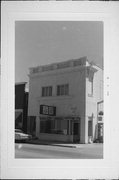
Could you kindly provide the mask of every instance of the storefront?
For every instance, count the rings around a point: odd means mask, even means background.
[[[33,135],[37,134],[36,135],[39,139],[46,140],[62,141],[71,142],[76,142],[76,141],[80,142],[80,117],[66,116],[67,117],[61,116],[57,116],[56,113],[57,107],[45,105],[40,105],[40,109],[39,116],[35,117],[36,116],[31,116],[29,119],[29,133],[31,133]]]
[[[39,122],[40,129],[39,127],[40,131],[39,138],[43,138],[44,136],[44,139],[51,140],[66,141],[74,142],[75,141],[80,141],[80,118],[76,117],[77,118],[67,117],[49,117],[40,116],[39,118],[40,124]],[[54,138],[55,135],[55,139]]]

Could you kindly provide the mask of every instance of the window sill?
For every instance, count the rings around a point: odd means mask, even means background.
[[[51,96],[41,97],[43,96],[38,97],[38,100],[43,99],[41,100],[46,100],[44,99],[48,100],[59,99],[63,100],[61,99],[70,99],[74,96],[69,95],[65,95],[63,96]]]

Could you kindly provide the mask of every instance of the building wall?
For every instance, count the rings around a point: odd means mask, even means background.
[[[23,109],[24,103],[24,97],[25,87],[25,83],[21,83],[23,84],[16,84],[15,87],[15,109]]]
[[[92,136],[94,139],[95,135],[95,128],[97,121],[97,102],[101,100],[102,98],[102,88],[100,84],[101,81],[102,83],[102,71],[101,69],[97,67],[93,67],[88,63],[87,63],[86,59],[83,59],[83,65],[79,66],[72,66],[73,60],[70,64],[70,67],[66,68],[56,69],[51,70],[53,71],[37,71],[37,67],[34,72],[35,73],[30,73],[29,78],[30,76],[29,87],[29,102],[28,115],[31,116],[37,116],[36,121],[37,126],[39,122],[38,116],[39,118],[40,114],[39,112],[40,108],[40,105],[44,105],[55,106],[56,108],[56,116],[66,117],[68,116],[73,117],[75,116],[80,117],[81,120],[80,125],[81,123],[80,132],[80,142],[85,143],[89,142],[88,141],[88,137],[90,133],[89,131],[92,131]],[[57,91],[57,85],[61,85],[62,84],[69,84],[69,95],[67,96],[58,96],[56,95]],[[53,86],[53,93],[51,97],[42,97],[41,95],[41,91],[43,86]],[[93,94],[91,97],[89,94],[91,84],[89,80],[90,73],[93,74]],[[39,132],[39,127],[36,127],[36,131]],[[92,121],[92,125],[90,123],[89,125],[89,120]],[[87,71],[88,68],[91,69]],[[89,126],[91,127],[92,126],[92,130]],[[42,67],[38,67],[39,69]]]
[[[90,120],[92,120],[92,135],[94,140],[96,138],[96,134],[97,118],[97,103],[103,100],[103,72],[101,68],[100,70],[100,68],[96,66],[94,67],[96,70],[93,75],[93,94],[91,95],[89,95],[88,91],[89,87],[88,87],[90,83],[89,82],[89,78],[87,75],[86,82],[86,115],[85,113],[87,120],[87,122]],[[86,125],[87,131],[86,131],[88,134],[88,123],[87,123],[87,127]]]
[[[67,72],[66,70],[62,72],[60,70],[60,73],[56,72],[51,74],[45,74],[40,76],[30,78],[30,82],[29,101],[29,110],[28,112],[29,116],[33,115],[35,116],[36,114],[39,115],[39,104],[44,104],[52,106],[56,106],[57,108],[56,110],[57,116],[70,116],[73,114],[72,109],[75,108],[75,115],[85,116],[84,115],[84,110],[85,84],[84,74],[85,72],[83,68],[82,70],[76,71]],[[58,96],[56,95],[57,91],[57,85],[63,84],[67,84],[68,82],[69,86],[69,96]],[[43,86],[53,86],[53,96],[49,97],[42,97],[41,94],[42,93],[41,91]]]
[[[36,75],[37,76],[30,77],[29,97],[29,104],[28,115],[31,116],[37,116],[41,115],[39,113],[40,105],[44,105],[55,106],[56,108],[56,116],[66,117],[68,116],[72,117],[73,116],[77,116],[81,118],[81,124],[85,125],[82,121],[84,121],[85,111],[85,68],[83,67],[74,68],[62,69],[51,72],[47,72]],[[67,96],[57,96],[57,85],[61,85],[64,84],[69,84],[69,95]],[[43,86],[53,86],[53,95],[50,97],[42,97],[41,95],[41,91]],[[84,127],[81,128],[81,133],[83,133],[83,131]],[[36,131],[40,131],[39,130],[38,126]],[[37,123],[39,120],[38,118]],[[84,135],[80,136],[83,137],[83,136]],[[83,141],[83,140],[84,139],[80,140]],[[37,124],[39,127],[38,123]]]
[[[19,128],[23,130],[25,132],[27,132],[27,119],[28,103],[28,92],[25,92],[25,87],[26,83],[24,82],[22,83],[16,83],[15,86],[15,128]]]

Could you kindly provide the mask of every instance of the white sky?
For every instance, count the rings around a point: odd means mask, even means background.
[[[65,61],[71,59],[79,58],[83,56],[88,56],[89,61],[93,61],[101,66],[103,65],[103,22],[85,21],[48,21],[17,21],[15,24],[15,81],[20,82],[24,81],[28,82],[29,67],[31,67],[48,64],[56,62]]]

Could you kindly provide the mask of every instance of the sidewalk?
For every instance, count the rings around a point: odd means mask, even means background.
[[[102,143],[98,143],[86,144],[74,143],[70,143],[64,142],[66,143],[62,142],[50,141],[52,142],[37,139],[33,140],[27,141],[24,143],[31,144],[42,145],[57,146],[61,147],[76,148],[82,148],[88,146],[88,147],[91,146],[91,147],[97,145]]]

